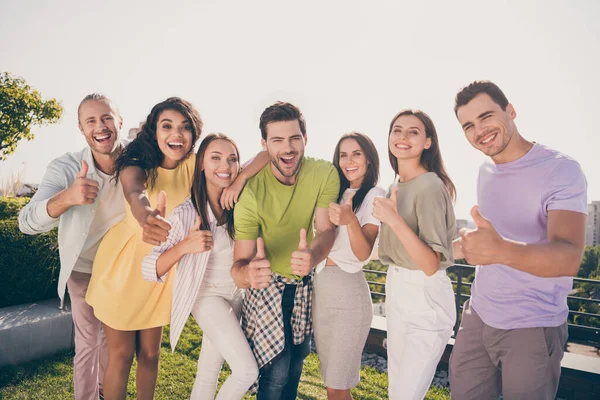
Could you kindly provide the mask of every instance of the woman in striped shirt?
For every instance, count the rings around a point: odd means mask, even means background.
[[[172,349],[174,349],[190,311],[203,331],[202,349],[198,361],[198,370],[191,397],[193,399],[214,399],[219,373],[225,359],[233,371],[220,390],[217,399],[241,399],[258,376],[258,367],[239,323],[242,300],[242,290],[236,287],[230,275],[230,269],[233,262],[233,210],[222,209],[219,201],[224,190],[234,182],[240,171],[239,152],[234,142],[227,136],[220,134],[210,134],[203,140],[198,150],[191,196],[173,210],[168,219],[172,226],[166,242],[157,247],[144,259],[142,270],[146,280],[162,282],[172,267],[178,264],[173,291],[170,338]]]

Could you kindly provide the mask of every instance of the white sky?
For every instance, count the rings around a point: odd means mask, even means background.
[[[276,100],[290,101],[301,108],[307,121],[309,142],[306,154],[331,160],[335,143],[343,133],[354,130],[370,135],[378,147],[382,164],[380,186],[387,187],[394,177],[387,158],[387,130],[391,117],[402,108],[421,108],[430,115],[436,124],[446,165],[458,189],[457,217],[465,218],[476,201],[475,178],[483,157],[468,144],[453,113],[453,98],[459,88],[476,79],[490,79],[499,85],[518,111],[517,126],[525,137],[555,148],[579,160],[588,179],[590,200],[600,200],[600,181],[595,175],[600,165],[597,155],[600,145],[596,124],[600,108],[600,0],[398,1],[172,1],[40,1],[0,0],[0,69],[23,77],[46,97],[57,97],[66,109],[60,124],[36,129],[33,142],[21,142],[15,154],[0,164],[0,179],[23,170],[27,182],[39,182],[48,163],[65,152],[80,150],[86,143],[77,128],[76,106],[87,93],[103,92],[118,103],[125,121],[122,136],[144,119],[154,104],[174,94],[192,101],[205,121],[205,132],[224,132],[236,140],[245,160],[260,150],[259,117],[263,109]]]

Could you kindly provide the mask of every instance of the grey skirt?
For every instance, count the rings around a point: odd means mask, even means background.
[[[345,272],[336,266],[326,266],[322,271],[315,275],[313,294],[313,322],[315,343],[320,362],[321,375],[325,384],[328,388],[344,390],[352,388],[358,384],[360,380],[361,357],[370,329],[373,316],[373,308],[369,288],[362,270],[353,274]]]

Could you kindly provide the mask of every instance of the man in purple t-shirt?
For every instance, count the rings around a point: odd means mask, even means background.
[[[520,135],[515,124],[516,112],[501,90],[490,81],[476,81],[462,89],[456,96],[455,113],[470,144],[492,159],[480,167],[477,185],[478,205],[471,210],[476,230],[464,230],[454,244],[455,259],[464,258],[477,267],[471,298],[465,305],[460,328],[450,360],[450,380],[453,399],[497,399],[501,392],[506,399],[555,399],[560,375],[560,365],[568,335],[566,322],[568,314],[567,295],[572,288],[572,277],[577,274],[584,248],[587,210],[586,180],[578,162],[540,144],[528,141]]]

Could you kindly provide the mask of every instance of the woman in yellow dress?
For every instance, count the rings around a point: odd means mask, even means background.
[[[94,261],[92,276],[85,300],[94,308],[95,315],[103,324],[108,346],[108,363],[104,380],[104,396],[108,399],[125,399],[127,383],[134,355],[137,356],[136,386],[138,399],[152,399],[155,391],[162,330],[170,321],[172,283],[175,275],[171,272],[163,285],[144,281],[141,271],[141,264],[144,257],[152,251],[152,245],[144,242],[143,227],[151,218],[158,219],[168,214],[189,195],[192,183],[195,163],[194,145],[201,135],[203,125],[199,114],[190,103],[179,98],[170,98],[153,107],[138,136],[126,148],[116,161],[115,178],[120,180],[128,205],[125,218],[107,232],[102,241]]]

